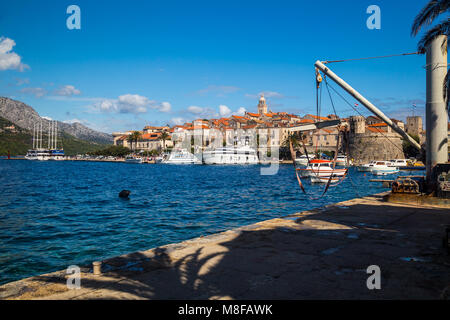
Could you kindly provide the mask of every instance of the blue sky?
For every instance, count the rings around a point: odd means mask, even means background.
[[[410,37],[410,29],[413,18],[428,1],[367,1],[363,0],[345,1],[89,1],[26,1],[16,0],[0,2],[0,96],[7,96],[30,104],[40,115],[64,121],[77,121],[104,132],[141,129],[144,125],[175,124],[188,120],[240,113],[244,110],[255,112],[259,93],[265,92],[271,110],[302,114],[315,112],[314,61],[331,60],[414,52],[419,38]],[[330,68],[390,116],[403,119],[411,113],[413,102],[417,105],[416,114],[423,115],[425,100],[425,56],[415,56],[331,64]],[[81,30],[69,30],[66,26],[67,6],[77,4],[81,10]],[[368,30],[366,8],[377,4],[381,10],[381,30]],[[356,114],[338,97],[334,95],[338,116]],[[323,113],[333,113],[327,94],[323,91]],[[8,55],[10,66],[2,65],[1,42]],[[348,95],[344,95],[352,103],[356,102]],[[368,111],[361,109],[362,114],[369,115]]]

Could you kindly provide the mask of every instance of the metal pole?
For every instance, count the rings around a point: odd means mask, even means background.
[[[447,36],[441,34],[433,40],[428,47],[426,53],[426,142],[427,146],[426,151],[426,166],[427,180],[430,181],[433,169],[438,163],[446,163],[448,159],[447,115],[443,92],[443,87],[445,76],[447,72]]]
[[[320,61],[316,61],[315,66],[325,74],[333,80],[346,91],[362,104],[373,113],[380,118],[395,131],[408,141],[414,146],[421,151],[421,146],[415,140],[399,127],[394,123],[382,112],[374,105],[348,84],[334,73]]]

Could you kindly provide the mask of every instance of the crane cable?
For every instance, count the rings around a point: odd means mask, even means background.
[[[376,59],[393,57],[400,56],[406,56],[411,55],[422,54],[419,52],[411,52],[413,53],[408,53],[396,54],[380,56],[369,57],[359,58],[348,59],[336,60],[332,60],[322,61],[323,64],[335,63],[342,62],[354,61],[363,60]]]
[[[355,111],[359,114],[359,115],[364,117],[364,115],[360,112],[337,91],[334,87],[327,83],[327,87],[328,86],[338,95]],[[396,148],[402,152],[403,152],[403,149],[402,149],[396,145],[393,141],[380,130],[380,131],[377,132],[380,133],[385,138]]]

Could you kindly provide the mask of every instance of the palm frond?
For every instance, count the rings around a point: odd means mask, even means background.
[[[449,10],[450,6],[450,0],[431,0],[420,12],[416,17],[413,23],[412,28],[411,35],[416,36],[422,27],[430,25],[439,15]]]
[[[435,26],[426,33],[421,39],[418,44],[418,51],[421,53],[425,53],[428,46],[431,42],[433,40],[438,36],[441,35],[445,35],[449,36],[450,30],[450,18],[447,19],[447,20]]]

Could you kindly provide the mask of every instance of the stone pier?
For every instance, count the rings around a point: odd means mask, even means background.
[[[81,289],[67,289],[65,270],[29,278],[0,286],[0,298],[5,299],[450,299],[450,254],[443,245],[444,230],[450,223],[450,207],[445,205],[429,205],[393,203],[384,201],[385,193],[347,201],[325,207],[270,220],[212,235],[129,254],[102,261],[102,275],[93,275],[91,266],[82,268]],[[373,265],[380,267],[381,289],[369,290],[367,286],[367,268]]]

